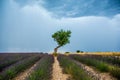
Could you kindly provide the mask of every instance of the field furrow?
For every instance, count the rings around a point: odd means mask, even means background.
[[[41,58],[38,56],[35,56],[22,60],[18,63],[17,63],[12,66],[11,66],[7,69],[1,72],[0,73],[0,80],[7,80],[11,79],[15,77],[21,72],[25,70],[35,63],[35,62],[39,60]]]
[[[72,60],[83,69],[84,69],[84,70],[88,75],[92,77],[92,79],[97,80],[117,80],[117,79],[113,77],[108,73],[102,73],[91,67],[81,63],[82,62],[79,62],[75,60]]]
[[[97,60],[93,58],[90,58],[88,55],[88,57],[85,55],[70,55],[71,58],[80,62],[89,66],[95,67],[93,68],[101,72],[102,73],[107,72],[108,73],[119,80],[120,78],[120,68],[117,66],[106,63],[107,62]]]
[[[14,80],[26,80],[26,78],[30,76],[30,75],[34,70],[36,66],[37,66],[40,61],[41,60],[38,61],[31,67],[23,72],[21,72],[18,76],[13,79]]]
[[[52,80],[67,80],[68,79],[70,75],[66,74],[63,74],[62,69],[59,64],[58,59],[57,61],[57,57],[54,57],[53,72],[52,75]]]
[[[34,71],[28,76],[29,77],[25,79],[28,80],[51,80],[52,76],[52,67],[54,60],[53,56],[51,55],[44,55],[46,56],[42,57],[40,61],[39,61],[37,66],[35,66]]]
[[[59,63],[60,61],[60,65],[63,69],[63,72],[67,74],[71,75],[69,79],[70,80],[94,80],[83,70],[85,69],[80,68],[72,59],[64,55],[59,55],[58,58]]]

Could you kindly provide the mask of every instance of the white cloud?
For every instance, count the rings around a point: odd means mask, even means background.
[[[46,17],[51,17],[49,15],[51,14],[48,12],[43,8],[38,5],[34,5],[30,6],[31,5],[28,5],[24,6],[21,10],[24,14],[29,15],[34,15],[34,13],[37,17],[39,14],[42,18],[42,16],[44,17],[48,16]]]

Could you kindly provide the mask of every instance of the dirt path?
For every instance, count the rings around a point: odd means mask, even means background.
[[[54,57],[54,61],[53,68],[52,80],[67,80],[69,77],[69,75],[65,74],[62,73],[62,68],[61,68],[57,59],[57,57]]]
[[[81,68],[85,70],[89,76],[90,76],[95,80],[118,80],[113,77],[108,73],[101,73],[90,67],[75,60],[72,60],[77,64],[81,67]]]
[[[19,74],[18,76],[13,79],[14,80],[25,80],[33,71],[35,67],[36,67],[40,60],[38,60],[32,67]]]

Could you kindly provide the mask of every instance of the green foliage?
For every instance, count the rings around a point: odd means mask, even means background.
[[[54,52],[53,51],[53,56],[57,56],[58,54]]]
[[[79,53],[83,53],[83,51],[78,50],[75,52]]]
[[[7,76],[10,80],[13,76],[14,78],[15,73],[14,69],[10,69],[6,71],[7,75]]]
[[[65,54],[69,54],[71,52],[65,52]]]
[[[63,54],[68,55],[70,54],[70,52],[66,52]]]
[[[58,59],[60,63],[60,66],[63,67],[63,71],[66,73],[71,75],[72,79],[73,80],[93,80],[86,74],[88,73],[85,73],[83,69],[82,69],[75,63],[69,58],[66,56],[60,56],[59,54]]]
[[[60,47],[61,46],[62,46],[68,43],[70,43],[69,39],[71,35],[71,31],[67,30],[69,31],[64,31],[62,28],[61,30],[56,32],[52,35],[52,39],[53,37],[54,39]]]
[[[78,53],[81,51],[79,50],[75,51]]]

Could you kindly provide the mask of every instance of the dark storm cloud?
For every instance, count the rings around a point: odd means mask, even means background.
[[[58,16],[65,17],[73,17],[86,16],[90,16],[94,15],[99,16],[112,16],[117,14],[120,13],[120,0],[44,0],[45,2],[46,3],[42,5],[45,7],[46,7],[46,9],[54,13]]]
[[[100,1],[96,0],[75,0],[77,1],[73,0],[14,0],[21,6],[25,6],[27,4],[31,4],[33,2],[43,2],[42,6],[43,4],[43,8],[44,7],[49,11],[55,14],[54,15],[54,16],[59,17],[75,17],[86,16],[90,16],[94,15],[99,16],[107,16],[111,17],[119,13],[120,13],[120,0],[98,0]],[[41,6],[41,3],[40,4]]]

